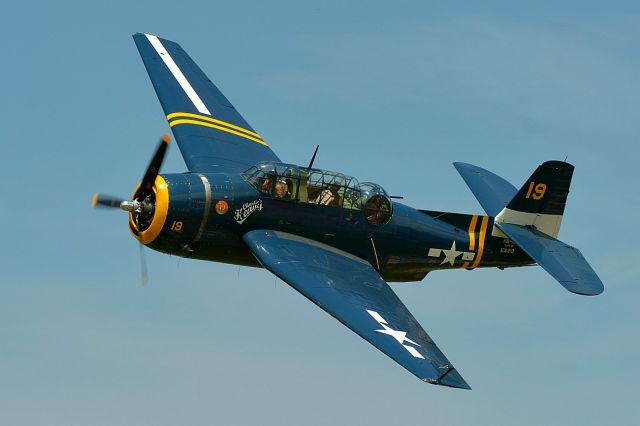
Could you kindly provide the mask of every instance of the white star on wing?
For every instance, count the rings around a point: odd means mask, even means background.
[[[445,255],[445,259],[441,262],[441,264],[450,263],[452,267],[453,266],[456,258],[462,254],[464,252],[458,251],[456,249],[456,243],[454,239],[451,249],[447,250],[442,249],[442,253],[446,254]]]
[[[413,357],[421,359],[425,359],[425,357],[417,351],[414,347],[405,345],[403,344],[405,341],[417,346],[420,347],[420,345],[410,339],[406,338],[406,332],[401,331],[392,329],[388,326],[386,321],[381,315],[374,311],[368,310],[366,311],[385,329],[381,330],[375,330],[375,331],[392,336],[396,340],[410,353]]]
[[[396,339],[402,345],[405,341],[413,344],[417,346],[421,346],[410,339],[406,337],[406,332],[392,329],[383,323],[379,323],[385,328],[382,330],[376,330],[374,331],[389,335]]]

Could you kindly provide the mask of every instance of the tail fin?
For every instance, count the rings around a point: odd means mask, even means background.
[[[510,238],[536,262],[568,290],[574,293],[584,295],[596,295],[602,293],[604,287],[598,276],[578,250],[555,238],[558,234],[574,168],[570,163],[557,161],[549,161],[540,165],[519,191],[499,176],[473,165],[461,163],[453,163],[489,215],[497,214],[492,235]]]
[[[496,223],[514,224],[531,227],[547,235],[554,237],[558,235],[574,168],[571,164],[559,161],[548,161],[539,166],[504,209],[496,217]]]

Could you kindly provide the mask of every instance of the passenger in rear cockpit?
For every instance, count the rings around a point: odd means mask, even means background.
[[[323,190],[313,202],[313,203],[323,205],[338,207],[341,205],[341,200],[339,194],[338,195],[339,186],[335,185],[330,185],[328,188]]]

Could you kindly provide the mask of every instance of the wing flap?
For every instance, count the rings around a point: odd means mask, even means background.
[[[263,266],[356,333],[425,382],[452,387],[471,389],[388,285],[366,261],[327,245],[301,237],[281,232],[266,230],[255,230],[244,235],[243,239]]]
[[[496,226],[514,241],[535,261],[569,291],[581,295],[597,295],[603,292],[604,285],[579,250],[541,232],[519,225],[496,222]]]

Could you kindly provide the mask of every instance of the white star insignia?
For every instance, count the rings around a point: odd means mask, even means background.
[[[456,258],[462,254],[464,252],[458,251],[456,249],[456,244],[455,239],[452,244],[451,249],[447,250],[442,249],[442,253],[446,254],[445,255],[445,259],[441,262],[441,264],[450,263],[452,267],[453,266]]]
[[[405,341],[419,347],[419,344],[406,337],[406,332],[398,330],[393,329],[388,326],[386,321],[381,315],[374,311],[368,310],[366,311],[384,328],[381,330],[374,330],[377,332],[391,336],[401,344],[413,357],[421,359],[425,359],[423,355],[418,352],[415,347],[409,346],[404,344]]]
[[[374,331],[389,335],[396,339],[402,345],[405,341],[415,345],[420,346],[420,345],[410,339],[406,337],[406,332],[392,329],[384,323],[380,324],[385,328],[382,330],[376,330]]]

